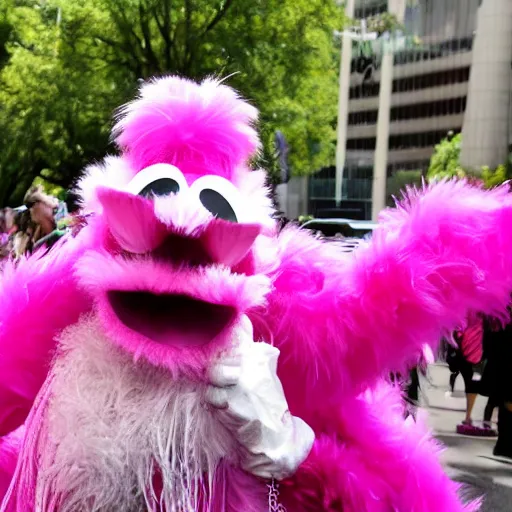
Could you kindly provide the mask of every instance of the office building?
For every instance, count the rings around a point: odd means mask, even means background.
[[[404,2],[400,7],[404,22],[398,25],[404,30],[389,41],[385,42],[386,34],[372,41],[362,35],[353,39],[342,188],[342,200],[362,203],[362,211],[358,216],[371,217],[372,192],[379,117],[382,55],[386,44],[393,49],[389,122],[384,131],[387,135],[386,168],[388,177],[401,170],[426,171],[435,146],[450,132],[463,132],[463,149],[461,159],[466,167],[496,166],[504,161],[508,153],[511,139],[512,43],[512,0],[355,0],[354,17],[365,22],[361,26],[371,30],[377,16],[387,12],[393,4]],[[322,210],[335,208],[336,169],[328,167],[309,179],[310,211],[318,215]]]

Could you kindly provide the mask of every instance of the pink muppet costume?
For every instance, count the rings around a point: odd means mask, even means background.
[[[249,171],[248,163],[260,146],[254,126],[258,112],[227,86],[210,79],[199,84],[170,76],[144,84],[137,99],[121,110],[113,133],[121,153],[87,169],[79,185],[87,222],[79,232],[60,241],[50,252],[4,266],[0,288],[0,511],[71,511],[260,512],[285,509],[289,512],[457,512],[478,510],[478,503],[463,504],[458,486],[446,476],[438,460],[439,449],[422,422],[404,421],[400,396],[381,379],[415,362],[426,344],[435,350],[441,336],[461,326],[471,310],[502,317],[512,290],[512,198],[504,187],[487,193],[464,182],[443,182],[408,194],[396,209],[384,212],[372,239],[349,255],[293,226],[278,231],[262,171]],[[271,480],[279,483],[277,500],[268,494]]]

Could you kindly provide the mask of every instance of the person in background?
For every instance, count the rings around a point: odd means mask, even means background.
[[[56,225],[54,216],[55,212],[59,205],[58,200],[46,194],[43,190],[41,186],[32,186],[27,192],[24,199],[24,203],[30,212],[31,221],[35,224],[35,231],[33,237],[33,242],[35,243],[41,238],[48,235],[56,229]]]
[[[486,419],[491,420],[493,405],[499,407],[498,416],[498,439],[493,451],[494,455],[512,459],[512,321],[503,327],[498,323],[487,319],[484,333],[487,361],[480,384],[480,394],[488,396],[491,403],[486,407]]]
[[[15,220],[15,212],[12,208],[8,207],[7,207],[3,209],[4,213],[5,223],[6,232],[10,235],[14,234],[17,228],[16,229]]]
[[[485,363],[479,387],[479,395],[489,398],[484,411],[484,428],[492,429],[492,419],[495,409],[499,407],[499,401],[496,390],[497,385],[496,381],[498,370],[497,351],[498,347],[494,341],[494,331],[501,329],[499,324],[491,319],[486,318],[484,322],[484,330],[483,341],[484,357]]]
[[[9,253],[9,236],[6,224],[5,210],[0,210],[0,261],[7,257]]]
[[[18,208],[14,217],[15,231],[12,237],[12,247],[11,251],[12,255],[15,259],[19,259],[23,255],[31,252],[33,247],[33,236],[35,229],[33,222],[31,220],[30,211],[26,208]]]
[[[456,378],[459,372],[462,376],[464,381],[466,398],[466,415],[464,420],[457,426],[456,430],[458,434],[475,436],[484,436],[493,434],[489,430],[480,427],[473,424],[472,413],[479,391],[479,387],[480,383],[475,372],[475,367],[483,362],[483,320],[480,315],[472,314],[468,320],[468,324],[465,330],[456,332],[454,335],[458,348],[453,351],[448,360],[451,372],[450,385],[453,391]]]

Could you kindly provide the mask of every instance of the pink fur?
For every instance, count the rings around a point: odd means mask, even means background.
[[[364,244],[352,255],[340,255],[334,246],[329,246],[294,228],[286,229],[279,238],[281,263],[274,275],[274,292],[270,295],[267,308],[260,313],[281,351],[280,375],[293,411],[309,420],[313,418],[315,409],[358,393],[375,382],[380,375],[402,368],[420,355],[424,344],[436,347],[442,335],[461,325],[470,309],[497,316],[504,314],[512,284],[512,241],[508,227],[512,221],[512,199],[505,189],[486,192],[461,182],[446,182],[429,187],[421,193],[412,192],[395,213],[384,213],[382,225],[375,232],[371,243]]]
[[[387,385],[381,384],[376,391],[354,398],[350,398],[335,412],[331,414],[330,422],[338,422],[337,433],[319,433],[312,453],[293,478],[283,484],[285,503],[289,510],[297,512],[362,512],[429,512],[438,510],[444,512],[472,512],[478,509],[478,502],[461,506],[458,496],[460,486],[452,482],[440,469],[438,458],[440,448],[430,437],[423,423],[404,422],[400,395]]]
[[[250,126],[257,118],[257,110],[240,99],[232,89],[213,79],[207,79],[198,85],[187,80],[175,77],[168,77],[147,83],[141,89],[139,98],[122,109],[114,131],[119,145],[125,152],[137,171],[156,163],[171,163],[188,175],[199,176],[207,174],[217,174],[230,179],[236,166],[246,162],[259,146],[257,132]]]
[[[266,490],[259,480],[224,461],[218,468],[215,474],[214,479],[213,498],[208,508],[206,504],[201,512],[260,512],[266,508],[268,500]]]
[[[232,274],[225,269],[212,267],[185,270],[173,267],[168,264],[148,259],[129,260],[91,251],[82,257],[76,267],[76,272],[80,286],[94,298],[99,315],[109,333],[114,341],[134,355],[135,359],[144,357],[154,364],[167,367],[174,373],[178,370],[197,373],[204,370],[206,363],[211,357],[230,337],[230,329],[226,330],[221,337],[205,347],[191,347],[185,350],[183,346],[159,345],[133,331],[119,322],[108,300],[108,292],[112,290],[129,291],[147,291],[157,295],[166,294],[175,294],[184,295],[210,303],[232,307],[236,312],[233,322],[244,312],[261,304],[269,290],[270,282],[265,276],[248,276]]]
[[[14,473],[23,438],[25,433],[23,427],[21,427],[12,433],[0,439],[0,502],[7,491]]]
[[[75,239],[67,238],[57,244],[52,252],[41,258],[41,252],[28,259],[23,259],[17,264],[10,262],[5,265],[0,281],[0,374],[0,436],[12,431],[21,425],[25,419],[39,390],[45,379],[55,348],[55,337],[58,332],[68,325],[75,322],[81,313],[89,309],[90,303],[87,296],[78,292],[72,271],[75,260],[87,248],[88,242],[83,235]]]
[[[107,188],[101,186],[97,193],[98,198],[102,205],[105,219],[110,231],[117,242],[123,249],[135,254],[145,254],[159,247],[167,235],[167,227],[156,218],[153,203],[145,198]]]
[[[462,182],[443,182],[419,191],[410,191],[397,209],[385,212],[371,242],[362,244],[354,254],[346,254],[292,226],[277,235],[262,172],[248,171],[248,160],[260,144],[252,125],[257,112],[229,88],[210,79],[200,84],[171,77],[145,84],[138,99],[123,109],[114,132],[123,155],[91,168],[79,185],[86,209],[96,214],[78,236],[57,246],[43,258],[36,256],[5,268],[0,285],[0,436],[17,428],[31,411],[10,497],[6,499],[2,512],[17,502],[19,510],[31,510],[37,477],[37,454],[46,433],[39,428],[47,418],[46,406],[67,389],[54,387],[48,369],[57,345],[56,336],[65,326],[75,327],[82,312],[99,322],[102,336],[89,340],[125,356],[130,363],[151,365],[149,375],[168,371],[171,390],[178,375],[198,385],[205,367],[232,341],[230,335],[240,315],[247,312],[253,322],[257,339],[277,344],[281,352],[278,370],[292,413],[303,418],[316,432],[315,448],[293,478],[283,483],[282,496],[289,511],[306,512],[474,512],[479,504],[461,505],[457,486],[446,477],[437,458],[439,449],[422,423],[402,421],[402,409],[396,391],[378,382],[390,371],[402,369],[425,353],[425,345],[435,351],[441,335],[462,324],[469,311],[503,315],[512,289],[512,200],[505,187],[488,193]],[[229,308],[234,312],[224,330],[204,344],[192,344],[187,337],[164,344],[128,327],[114,310],[111,292],[148,292],[151,297],[173,295]],[[214,219],[191,189],[150,202],[122,192],[136,172],[154,163],[170,163],[182,169],[188,184],[209,173],[232,180],[258,227],[245,223],[235,227]],[[222,510],[263,510],[267,484],[221,462],[215,474],[215,487],[226,494],[212,504]],[[13,450],[0,440],[0,464],[12,471]],[[54,365],[64,364],[65,349],[55,356]],[[50,503],[42,512],[52,512],[57,507]],[[39,406],[31,406],[39,391]]]
[[[80,197],[83,209],[86,213],[92,212],[101,213],[102,207],[97,197],[97,192],[99,188],[104,186],[116,190],[123,190],[136,173],[126,158],[109,156],[105,158],[103,162],[88,166],[85,170],[83,175],[77,183],[76,192]]]

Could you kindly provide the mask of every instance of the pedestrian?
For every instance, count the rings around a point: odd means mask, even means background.
[[[479,391],[479,385],[478,374],[474,369],[482,362],[483,356],[483,320],[480,315],[472,314],[468,319],[468,326],[462,331],[455,332],[454,336],[457,346],[452,352],[448,362],[451,370],[450,385],[453,394],[456,377],[460,373],[464,381],[466,400],[466,412],[465,419],[457,426],[456,430],[458,434],[477,436],[488,435],[491,433],[473,424],[472,413]]]
[[[497,322],[487,319],[485,330],[487,361],[480,385],[480,394],[489,397],[485,420],[491,420],[494,406],[498,406],[498,439],[493,452],[495,456],[500,456],[512,459],[512,321],[503,327]]]
[[[12,256],[17,259],[26,254],[28,254],[32,251],[33,243],[34,226],[31,220],[29,210],[25,208],[21,208],[17,210],[14,218],[15,230],[12,236]]]
[[[29,209],[31,219],[35,226],[35,230],[33,234],[33,243],[35,243],[40,239],[49,235],[56,229],[55,212],[59,205],[58,200],[46,194],[40,186],[33,186],[27,192],[24,200],[25,206]]]

